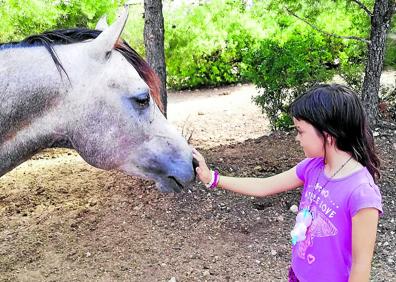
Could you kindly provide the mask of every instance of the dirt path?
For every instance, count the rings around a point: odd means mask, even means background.
[[[236,195],[222,191],[207,191],[199,182],[180,194],[162,194],[154,189],[153,183],[117,173],[98,170],[86,164],[73,150],[46,150],[0,179],[0,281],[206,281],[285,281],[290,254],[289,231],[295,216],[290,210],[291,205],[298,203],[300,194],[296,191],[270,198],[260,199]],[[244,85],[234,88],[224,88],[191,95],[177,93],[169,95],[169,119],[177,126],[190,133],[193,128],[192,143],[202,148],[210,164],[217,166],[224,175],[265,176],[285,170],[303,157],[292,135],[281,133],[268,134],[267,124],[256,106],[250,103],[251,95],[256,95],[253,86]],[[377,249],[373,264],[373,281],[394,281],[396,229],[395,188],[396,138],[391,133],[378,136],[378,141],[384,162],[382,186],[385,208],[385,213],[379,228]]]
[[[169,98],[168,118],[187,138],[191,136],[191,140],[192,144],[207,148],[222,144],[224,145],[243,141],[250,138],[256,138],[270,133],[268,121],[262,113],[259,107],[252,103],[253,98],[259,94],[253,85],[241,85],[239,86],[226,87],[207,90],[176,92],[170,93]]]

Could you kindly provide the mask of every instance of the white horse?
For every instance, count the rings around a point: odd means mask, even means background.
[[[20,42],[13,42],[0,45],[0,177],[44,148],[60,146],[74,148],[84,160],[95,167],[107,170],[113,169],[122,171],[127,174],[154,180],[161,191],[178,191],[195,178],[191,150],[186,141],[168,122],[162,114],[158,88],[158,79],[146,62],[124,41],[120,37],[128,16],[126,8],[115,23],[103,30],[73,29],[53,31],[30,37]]]

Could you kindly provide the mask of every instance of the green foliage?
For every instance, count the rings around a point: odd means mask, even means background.
[[[144,16],[143,18],[144,13],[144,9],[143,5],[134,5],[130,7],[128,20],[123,32],[122,36],[130,45],[134,49],[141,55],[144,56],[145,52],[144,41]]]
[[[287,128],[291,119],[284,118],[288,111],[289,104],[299,95],[303,93],[315,83],[328,80],[334,75],[334,71],[329,70],[327,66],[332,64],[336,57],[336,53],[329,52],[326,48],[326,41],[320,36],[313,34],[305,34],[304,36],[298,35],[293,36],[287,41],[282,44],[272,39],[268,39],[261,41],[259,46],[247,57],[247,61],[251,68],[247,69],[246,74],[249,78],[260,89],[261,95],[256,98],[256,103],[260,105],[269,118],[274,128]]]
[[[168,85],[173,88],[191,88],[247,81],[255,83],[262,93],[256,100],[270,119],[274,128],[288,127],[290,120],[286,115],[288,106],[295,97],[308,89],[312,84],[329,80],[336,74],[340,75],[355,89],[361,89],[363,66],[365,61],[366,47],[364,43],[327,36],[316,31],[311,27],[288,13],[286,7],[328,33],[347,36],[352,35],[368,39],[370,27],[369,18],[353,1],[337,0],[304,1],[286,0],[270,0],[254,1],[254,5],[249,10],[239,1],[227,1],[216,0],[196,6],[185,6],[165,16],[166,22],[166,50],[168,77]],[[372,8],[373,0],[363,0],[367,7]]]
[[[388,38],[386,45],[386,50],[384,62],[384,66],[388,68],[396,69],[396,39],[394,38]]]
[[[96,23],[102,15],[106,14],[109,20],[112,21],[115,17],[115,12],[118,7],[126,1],[122,0],[117,1],[105,0],[99,0],[101,1],[93,0],[63,0],[59,2],[58,7],[62,12],[62,16],[58,20],[57,27],[84,27],[95,28]]]
[[[362,82],[367,46],[363,43],[326,36],[288,13],[286,7],[328,33],[347,36],[352,35],[368,39],[370,28],[370,18],[353,0],[257,0],[252,7],[247,7],[244,0],[222,0],[202,1],[197,5],[185,5],[175,8],[171,5],[172,1],[164,0],[165,36],[165,50],[169,87],[177,89],[222,85],[246,81],[255,83],[262,94],[255,100],[267,114],[275,128],[287,128],[290,122],[287,112],[288,105],[298,95],[304,92],[312,84],[329,80],[334,74],[338,74],[351,86],[359,92]],[[68,27],[94,27],[99,17],[106,13],[112,22],[116,9],[126,0],[0,0],[0,41],[4,42],[21,39],[29,35],[52,29]],[[133,5],[130,10],[129,20],[123,36],[140,54],[144,54],[143,29],[143,5]],[[396,67],[396,41],[388,38],[385,67]],[[374,0],[361,0],[369,9],[373,8]],[[396,29],[395,19],[392,24],[392,34]]]
[[[51,0],[2,0],[0,3],[0,28],[2,32],[0,34],[0,42],[17,41],[33,34],[41,33],[47,30],[69,27],[87,27],[94,28],[97,21],[104,14],[110,15],[110,20],[114,18],[116,10],[125,0],[116,1],[108,0],[61,0],[57,1]]]
[[[0,34],[0,41],[3,42],[20,40],[35,31],[43,31],[50,28],[55,25],[61,14],[59,8],[51,4],[52,1],[46,0],[42,1],[36,0],[8,0],[0,2],[0,28],[2,32]]]
[[[289,14],[286,10],[290,9],[300,17],[305,19],[319,29],[324,31],[328,34],[334,34],[348,36],[352,35],[368,39],[370,27],[369,18],[353,1],[337,0],[332,1],[324,0],[309,0],[305,1],[285,0],[270,0],[261,2],[260,10],[255,12],[256,17],[268,17],[272,19],[271,29],[275,31],[273,35],[260,41],[259,47],[248,54],[247,73],[250,80],[257,85],[262,94],[255,99],[270,119],[271,125],[275,128],[289,128],[290,118],[286,118],[289,104],[299,95],[303,93],[315,83],[325,82],[333,78],[334,74],[339,74],[351,86],[359,91],[361,87],[367,46],[363,43],[332,37],[319,32],[301,20]],[[372,8],[373,1],[363,0],[367,7]]]
[[[339,67],[337,70],[337,74],[341,76],[349,86],[353,89],[358,93],[361,93],[363,81],[366,58],[367,49],[365,43],[361,42],[350,41],[346,42],[344,41],[342,45],[344,45],[344,48],[342,48],[342,52],[339,53],[340,63]]]
[[[246,65],[244,61],[245,54],[254,46],[256,39],[262,36],[261,24],[250,16],[246,11],[242,1],[226,1],[215,0],[199,6],[184,6],[166,15],[165,27],[166,35],[165,49],[167,61],[168,81],[169,86],[177,89],[221,85],[239,82],[245,80],[241,74]]]
[[[288,130],[294,127],[291,126],[293,125],[293,121],[290,115],[284,112],[281,112],[275,122],[273,128]]]

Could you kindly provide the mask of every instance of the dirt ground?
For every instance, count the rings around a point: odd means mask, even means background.
[[[119,173],[99,170],[89,166],[73,151],[62,149],[44,151],[0,179],[0,281],[285,281],[290,257],[289,233],[295,217],[289,207],[299,204],[299,192],[295,191],[268,198],[257,198],[242,196],[219,190],[209,191],[198,182],[179,194],[162,194],[155,189],[153,183]],[[304,157],[294,139],[294,133],[270,133],[265,119],[258,108],[249,101],[256,92],[253,86],[243,85],[193,93],[172,93],[169,99],[169,118],[195,146],[201,149],[211,165],[219,168],[222,174],[245,176],[267,176],[288,169]],[[384,204],[384,215],[380,221],[377,244],[372,271],[372,281],[395,281],[396,238],[395,207],[396,134],[395,130],[378,130],[377,143],[383,161],[381,187]]]

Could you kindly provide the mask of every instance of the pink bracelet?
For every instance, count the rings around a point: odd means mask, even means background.
[[[219,171],[215,169],[216,170],[212,171],[212,178],[208,184],[206,186],[207,188],[212,189],[216,188],[219,183],[220,177]]]

